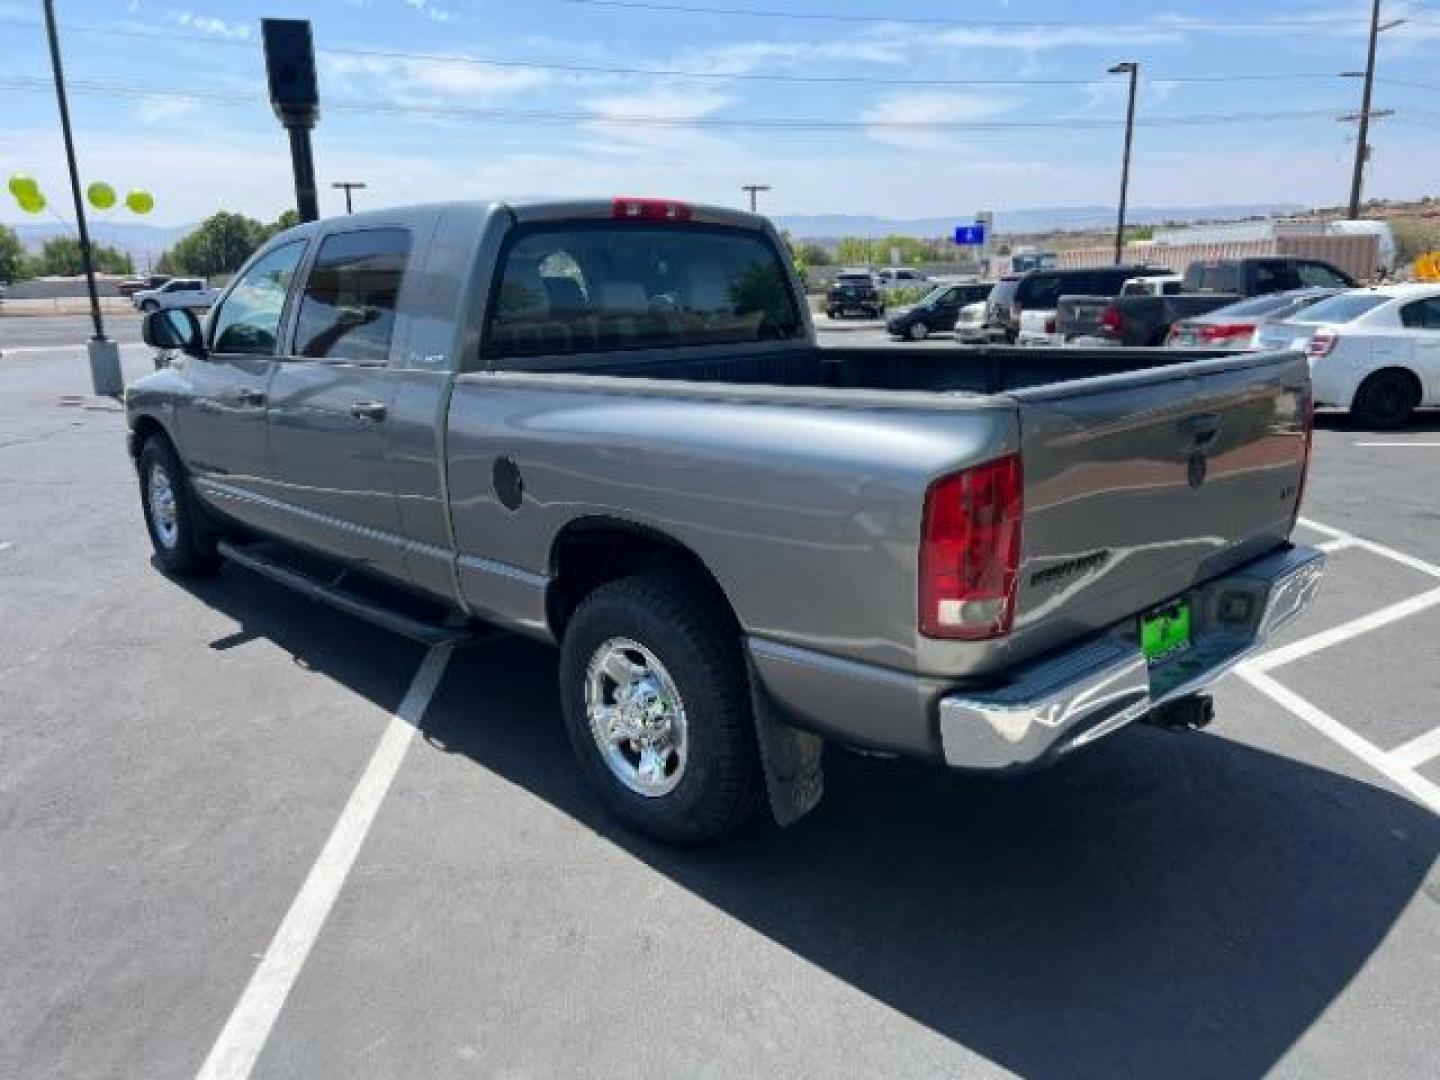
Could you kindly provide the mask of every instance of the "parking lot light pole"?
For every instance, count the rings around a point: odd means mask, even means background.
[[[333,182],[330,186],[334,189],[342,189],[345,195],[346,215],[353,214],[352,199],[352,190],[362,190],[367,188],[366,182],[358,182],[344,181],[342,182]]]
[[[767,192],[771,189],[770,185],[751,184],[749,185],[742,185],[742,190],[749,194],[750,210],[753,214],[757,212],[757,196],[759,192]]]
[[[50,55],[79,235],[79,243],[90,303],[94,334],[87,344],[93,391],[96,395],[115,396],[123,391],[123,382],[118,345],[106,338],[95,278],[94,260],[85,215],[71,125],[53,4],[53,0],[43,0]]]
[[[1132,144],[1139,62],[1121,62],[1107,69],[1110,74],[1128,74],[1129,82],[1121,183],[1114,250],[1114,261],[1117,266],[1123,261],[1124,233]]]

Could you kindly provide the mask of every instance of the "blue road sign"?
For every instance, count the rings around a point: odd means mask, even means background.
[[[954,233],[954,243],[958,245],[979,246],[985,244],[985,227],[983,223],[974,223],[976,224],[956,226]]]

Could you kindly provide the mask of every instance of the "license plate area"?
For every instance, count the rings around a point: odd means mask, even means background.
[[[1191,600],[1187,597],[1175,600],[1143,614],[1139,618],[1139,633],[1142,652],[1149,665],[1153,667],[1190,650],[1193,643],[1193,610]]]

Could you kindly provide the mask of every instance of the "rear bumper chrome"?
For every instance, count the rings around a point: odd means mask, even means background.
[[[1205,689],[1264,644],[1279,629],[1300,615],[1313,601],[1323,574],[1325,555],[1313,548],[1294,547],[1262,558],[1188,592],[1195,621],[1191,649],[1151,667],[1141,650],[1136,619],[1112,628],[1108,634],[1023,667],[1005,687],[991,691],[950,693],[939,700],[939,727],[944,759],[953,768],[989,772],[1020,770],[1044,764],[1133,722],[1162,704]]]

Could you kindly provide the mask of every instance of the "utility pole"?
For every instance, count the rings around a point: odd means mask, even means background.
[[[1380,21],[1381,0],[1373,0],[1369,30],[1366,68],[1363,73],[1355,72],[1342,73],[1347,77],[1363,77],[1363,84],[1361,108],[1358,115],[1339,118],[1343,120],[1358,120],[1357,141],[1348,209],[1348,217],[1353,220],[1359,217],[1365,165],[1369,158],[1370,148],[1368,143],[1369,123],[1372,117],[1392,114],[1394,110],[1372,111],[1372,98],[1376,59],[1378,34],[1400,25],[1406,20],[1396,19],[1382,25]]]
[[[1114,248],[1114,261],[1117,266],[1122,262],[1124,243],[1124,232],[1133,137],[1133,132],[1139,62],[1121,62],[1107,69],[1110,74],[1128,74],[1129,82],[1121,183]]]
[[[749,185],[742,185],[741,189],[749,194],[750,212],[757,213],[757,195],[761,192],[767,192],[771,190],[770,185],[751,184]]]
[[[272,108],[289,136],[298,215],[302,222],[317,220],[319,215],[310,133],[319,117],[319,105],[311,26],[307,20],[270,19],[261,19],[263,46]]]
[[[53,4],[53,0],[43,0],[50,55],[79,235],[79,243],[89,296],[94,333],[87,345],[93,392],[98,395],[117,395],[123,391],[123,383],[118,346],[105,336],[95,277],[93,254],[86,220],[70,119]]]
[[[357,182],[343,181],[341,182],[332,182],[331,187],[335,189],[343,189],[345,194],[346,215],[353,214],[352,199],[352,190],[362,190],[367,188],[366,182]]]

